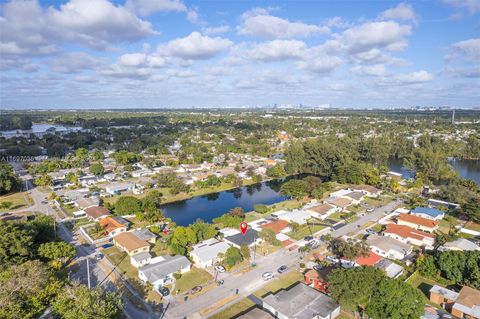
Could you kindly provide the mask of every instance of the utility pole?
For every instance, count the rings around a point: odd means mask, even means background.
[[[86,260],[87,262],[87,276],[88,286],[89,290],[91,288],[90,275],[89,263],[89,259],[88,256]]]

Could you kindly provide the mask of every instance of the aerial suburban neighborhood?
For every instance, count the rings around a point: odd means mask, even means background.
[[[147,0],[1,0],[0,5],[0,319],[480,319],[480,0],[380,1],[286,0],[249,1]]]

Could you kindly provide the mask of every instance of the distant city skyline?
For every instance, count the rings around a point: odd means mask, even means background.
[[[480,0],[405,1],[269,1],[91,0],[50,1],[0,1],[0,109],[50,109],[251,107],[281,105],[330,106],[344,108],[413,108],[417,106],[427,107],[480,108]]]

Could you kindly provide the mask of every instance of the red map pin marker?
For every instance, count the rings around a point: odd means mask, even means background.
[[[240,225],[240,227],[242,234],[245,234],[247,230],[248,226],[249,225],[245,222],[242,222]]]

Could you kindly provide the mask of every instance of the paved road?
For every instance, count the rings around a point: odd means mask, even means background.
[[[351,232],[357,232],[361,230],[366,224],[373,221],[377,221],[385,215],[385,213],[389,213],[397,207],[401,202],[400,200],[396,200],[384,206],[379,207],[375,209],[372,213],[366,213],[365,216],[361,216],[360,218],[353,222],[345,225],[333,231],[331,234],[333,238],[337,238],[346,235]]]
[[[171,302],[165,314],[164,318],[201,318],[200,311],[223,299],[236,293],[237,288],[241,297],[234,300],[213,312],[207,315],[212,315],[237,302],[244,297],[246,297],[259,289],[264,285],[272,281],[263,281],[262,274],[268,271],[274,273],[275,278],[271,280],[277,280],[278,273],[276,271],[280,265],[288,265],[290,271],[294,268],[298,268],[298,264],[300,260],[300,254],[297,250],[291,251],[282,249],[267,256],[257,257],[257,267],[250,271],[242,274],[237,274],[225,275],[224,280],[224,285],[210,290],[204,294],[182,303]]]

